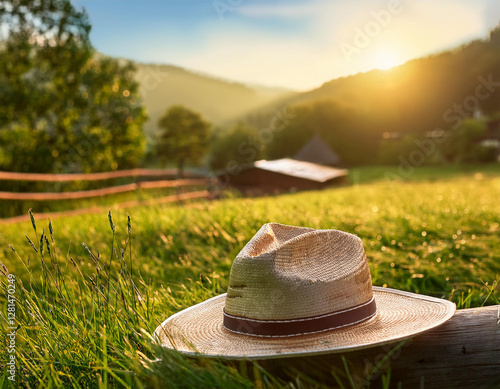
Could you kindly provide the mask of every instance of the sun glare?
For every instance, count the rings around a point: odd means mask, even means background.
[[[399,65],[403,62],[399,53],[394,50],[390,49],[382,49],[374,53],[373,60],[373,67],[377,69],[383,70],[387,70]]]

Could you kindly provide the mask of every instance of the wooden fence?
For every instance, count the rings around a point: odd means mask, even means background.
[[[26,173],[6,172],[0,171],[0,180],[31,181],[57,182],[80,181],[91,181],[104,180],[116,178],[121,178],[145,176],[149,177],[158,176],[177,176],[177,169],[131,169],[129,170],[125,170],[109,172],[91,173],[65,174]],[[191,174],[187,172],[184,174],[189,177]]]
[[[97,197],[134,191],[141,189],[164,188],[175,188],[191,186],[202,186],[206,184],[206,179],[181,179],[179,180],[147,181],[147,182],[134,183],[92,190],[56,193],[54,192],[38,192],[34,193],[26,192],[0,192],[0,200],[30,200],[41,201],[60,200],[81,199]]]
[[[180,188],[206,186],[209,181],[205,178],[198,178],[191,174],[187,173],[188,178],[151,181],[144,181],[90,190],[66,192],[14,192],[0,191],[0,200],[47,201],[86,199],[136,191],[140,189]],[[50,174],[28,173],[0,172],[0,181],[27,181],[50,182],[94,181],[120,178],[141,177],[174,177],[178,174],[176,169],[134,169],[128,170],[100,173],[78,174]],[[211,197],[209,191],[203,190],[201,191],[190,191],[143,201],[130,201],[113,205],[119,208],[131,207],[144,204],[163,203]],[[66,211],[47,214],[38,214],[37,218],[52,217],[73,214],[100,212],[102,207],[97,206],[90,208]],[[25,220],[26,216],[22,216],[0,220],[4,223]]]

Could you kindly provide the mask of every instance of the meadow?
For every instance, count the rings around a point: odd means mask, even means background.
[[[16,384],[22,387],[137,387],[142,388],[321,387],[310,372],[295,372],[278,377],[266,372],[257,363],[250,372],[240,366],[184,357],[155,345],[151,334],[158,325],[171,314],[225,291],[232,259],[265,222],[273,222],[317,228],[332,228],[354,233],[363,240],[374,284],[448,299],[456,303],[459,309],[500,303],[500,182],[497,166],[461,169],[419,168],[410,179],[402,182],[382,179],[386,168],[357,169],[351,174],[352,185],[325,190],[251,199],[233,198],[210,202],[195,202],[181,206],[167,205],[139,207],[102,214],[58,218],[50,222],[43,220],[13,224],[0,224],[0,256],[2,272],[16,276],[16,355],[17,365]],[[6,333],[6,277],[0,276],[2,292],[2,331]],[[0,386],[6,386],[8,373],[4,372],[0,379]],[[7,348],[0,351],[2,361],[7,360]],[[343,370],[343,366],[332,366],[332,373]]]

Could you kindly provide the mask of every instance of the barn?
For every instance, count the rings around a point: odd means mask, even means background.
[[[292,192],[300,190],[309,190],[320,189],[346,182],[348,171],[345,169],[340,169],[315,163],[296,160],[288,158],[273,160],[263,160],[257,161],[241,170],[238,174],[232,175],[230,179],[230,184],[248,195],[254,195],[266,193],[273,193]]]

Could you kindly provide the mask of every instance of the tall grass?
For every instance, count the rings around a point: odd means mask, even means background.
[[[0,257],[4,264],[1,271],[16,275],[16,319],[17,323],[16,352],[19,370],[15,380],[20,387],[68,387],[72,388],[117,387],[159,388],[228,387],[320,387],[315,371],[294,371],[281,375],[268,373],[259,366],[228,365],[219,362],[187,358],[163,349],[154,343],[152,335],[158,324],[173,313],[225,291],[231,261],[263,223],[270,221],[321,228],[336,228],[357,234],[362,238],[368,256],[374,284],[451,299],[461,308],[499,303],[500,252],[499,179],[476,174],[432,182],[389,183],[382,181],[342,188],[259,199],[236,199],[217,202],[192,204],[184,207],[154,206],[135,208],[116,215],[88,215],[59,219],[42,225],[34,221],[0,227]],[[323,374],[349,387],[349,363],[329,367]],[[5,302],[6,278],[0,275],[0,287],[2,291],[1,324],[4,335],[7,328]],[[6,362],[7,352],[5,347],[0,352],[1,360]],[[4,372],[0,380],[6,387],[8,374]],[[388,382],[388,374],[377,378]]]
[[[210,387],[215,384],[230,387],[238,387],[251,385],[235,372],[219,364],[189,360],[162,349],[154,343],[152,334],[158,323],[158,316],[171,313],[171,308],[165,302],[174,302],[172,293],[162,287],[158,289],[151,279],[144,280],[139,269],[134,270],[134,258],[129,254],[132,241],[130,216],[127,225],[127,234],[124,244],[118,242],[112,215],[108,215],[111,238],[107,255],[94,251],[86,243],[82,244],[92,263],[91,270],[83,268],[70,254],[64,254],[57,248],[52,223],[48,223],[48,228],[40,231],[30,211],[33,230],[31,236],[25,236],[32,251],[25,260],[11,245],[10,249],[20,265],[16,270],[16,319],[17,323],[16,350],[18,371],[16,375],[16,385],[23,387],[71,387],[76,388],[111,387],[168,387],[177,388]],[[192,290],[185,288],[185,292],[176,294],[175,305],[189,305],[196,293],[196,298],[206,298],[219,290],[216,282],[211,282],[212,288],[194,286]],[[2,277],[0,283],[1,291],[6,291],[7,285],[6,278]],[[8,384],[8,374],[4,373],[0,381],[4,385]],[[3,334],[7,332],[7,322],[2,320]],[[40,271],[33,272],[33,266],[37,261]],[[2,271],[4,276],[10,271],[4,264]],[[7,356],[4,348],[2,361],[6,361]]]

